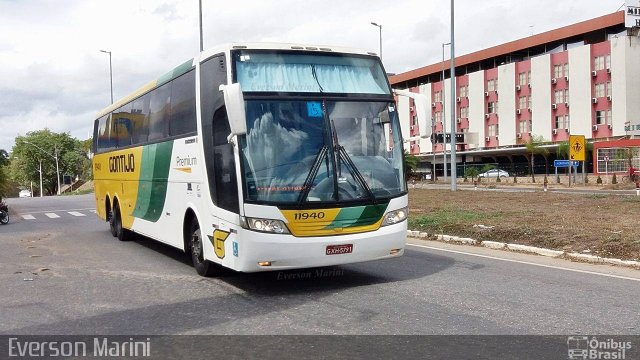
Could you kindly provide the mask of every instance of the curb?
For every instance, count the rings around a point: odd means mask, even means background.
[[[517,244],[489,241],[479,241],[474,239],[440,234],[431,234],[423,232],[408,230],[406,235],[409,237],[427,240],[435,240],[450,243],[455,243],[463,245],[476,245],[492,249],[518,251],[544,256],[556,258],[565,257],[569,259],[596,264],[608,264],[636,268],[640,268],[640,261],[624,260],[613,258],[605,258],[593,255],[577,253],[569,253],[562,251]]]

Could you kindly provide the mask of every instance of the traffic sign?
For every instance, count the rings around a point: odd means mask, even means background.
[[[577,167],[579,165],[579,161],[561,160],[554,160],[554,167],[559,168],[565,168],[570,166],[570,162],[571,162],[573,167]]]
[[[585,135],[570,135],[569,141],[570,153],[570,159],[577,161],[585,161],[586,148],[585,143]]]

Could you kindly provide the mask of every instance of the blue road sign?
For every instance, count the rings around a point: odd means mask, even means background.
[[[559,168],[565,168],[570,166],[570,160],[554,160],[554,167]],[[579,165],[579,161],[572,161],[572,163],[573,167],[577,167]]]

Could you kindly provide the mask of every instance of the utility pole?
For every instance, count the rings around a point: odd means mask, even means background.
[[[454,0],[451,0],[451,47],[451,68],[450,72],[451,84],[451,113],[452,119],[455,118],[456,104],[455,100],[456,94],[455,57],[455,42],[454,19]],[[457,190],[456,145],[455,133],[456,127],[456,122],[451,120],[451,191],[455,192]]]

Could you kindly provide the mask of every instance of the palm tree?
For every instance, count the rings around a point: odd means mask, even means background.
[[[405,151],[403,158],[404,158],[405,170],[405,178],[407,178],[415,172],[418,166],[419,162],[419,158]]]
[[[532,182],[536,183],[535,182],[534,169],[534,161],[535,155],[542,155],[545,159],[545,173],[548,174],[548,160],[549,150],[542,146],[546,141],[543,136],[533,135],[525,144],[526,152],[530,154],[530,163],[529,165],[532,178]]]

